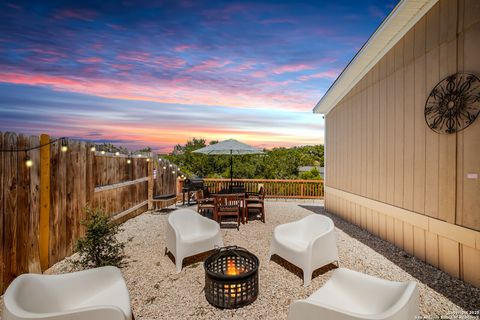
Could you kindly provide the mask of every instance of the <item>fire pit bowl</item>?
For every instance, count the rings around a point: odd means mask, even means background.
[[[259,260],[255,255],[243,248],[235,246],[219,248],[215,253],[208,257],[204,263],[205,273],[205,295],[208,302],[215,307],[228,309],[239,308],[249,304],[256,300],[258,293],[258,274]]]

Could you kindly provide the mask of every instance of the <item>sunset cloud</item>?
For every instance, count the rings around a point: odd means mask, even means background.
[[[293,72],[297,72],[307,70],[311,70],[315,67],[304,64],[294,64],[292,65],[285,65],[277,67],[272,69],[272,72],[276,74],[288,73]]]

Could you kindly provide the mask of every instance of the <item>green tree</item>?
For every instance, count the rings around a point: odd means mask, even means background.
[[[324,160],[324,149],[322,144],[316,146],[304,146],[288,148],[274,148],[271,150],[264,150],[266,154],[260,155],[245,155],[233,157],[233,178],[294,179],[299,178],[298,166],[323,166]],[[163,156],[168,160],[180,166],[181,171],[191,175],[203,177],[226,178],[230,177],[230,155],[206,155],[193,153],[193,151],[206,146],[208,142],[204,139],[193,138],[184,145],[177,144],[169,155]],[[218,143],[218,141],[212,141],[208,144]],[[312,175],[313,178],[318,175]]]
[[[151,147],[147,147],[149,146],[146,147],[138,150],[135,152],[143,153],[147,153],[152,152],[152,151]]]
[[[76,246],[76,250],[79,254],[79,258],[75,263],[84,268],[94,268],[104,266],[121,266],[124,258],[124,243],[120,243],[115,236],[119,230],[118,225],[109,218],[105,213],[98,209],[94,209],[86,208],[88,219],[81,223],[86,226],[86,235],[78,240]]]
[[[300,179],[309,180],[321,180],[322,178],[318,169],[317,168],[313,168],[309,171],[303,172],[300,173],[299,177]]]
[[[116,146],[110,143],[102,143],[104,144],[99,144],[95,146],[98,151],[103,151],[111,153],[119,152],[122,154],[128,154],[129,152],[127,148],[120,146]]]

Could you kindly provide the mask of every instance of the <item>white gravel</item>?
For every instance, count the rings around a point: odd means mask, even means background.
[[[266,260],[273,228],[279,224],[295,220],[314,212],[323,213],[323,206],[316,204],[285,202],[266,202],[266,224],[256,220],[240,226],[240,231],[233,229],[222,230],[225,245],[236,245],[244,247],[255,254],[260,260],[259,280],[260,284],[259,295],[256,301],[250,305],[236,310],[222,310],[214,308],[206,301],[203,290],[204,284],[204,272],[202,262],[208,254],[186,259],[181,273],[177,274],[171,257],[164,255],[165,249],[164,235],[167,217],[165,213],[145,213],[123,224],[123,230],[119,235],[120,240],[126,242],[125,250],[128,257],[128,265],[122,271],[128,286],[136,319],[286,319],[290,303],[294,300],[308,297],[330,278],[332,267],[323,268],[315,272],[311,285],[307,288],[303,287],[301,270],[276,256],[270,262]],[[414,280],[420,283],[420,310],[422,315],[435,319],[449,315],[453,318],[462,311],[480,309],[480,290],[455,279],[415,258],[409,256],[394,246],[371,235],[355,226],[333,216],[335,224],[341,266],[390,280],[401,281]],[[54,265],[47,273],[62,273],[72,270],[67,259]]]

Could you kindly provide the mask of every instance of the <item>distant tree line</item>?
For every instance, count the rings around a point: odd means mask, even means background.
[[[95,146],[98,151],[103,151],[111,153],[120,152],[121,154],[140,153],[145,153],[152,152],[152,151],[151,147],[147,147],[131,152],[125,147],[121,146],[116,146],[111,143],[103,142],[105,143],[96,144]]]
[[[287,148],[282,147],[269,150],[264,150],[265,154],[259,155],[243,155],[233,156],[233,178],[262,179],[321,179],[319,171],[315,168],[310,171],[299,173],[298,168],[301,166],[324,166],[324,149],[323,145],[316,145],[314,146],[303,146]],[[190,176],[217,178],[230,178],[230,155],[207,155],[194,153],[192,151],[205,147],[208,142],[204,139],[193,138],[184,145],[177,144],[171,153],[163,157],[179,166],[182,172]],[[209,144],[214,144],[219,141],[211,141]]]

